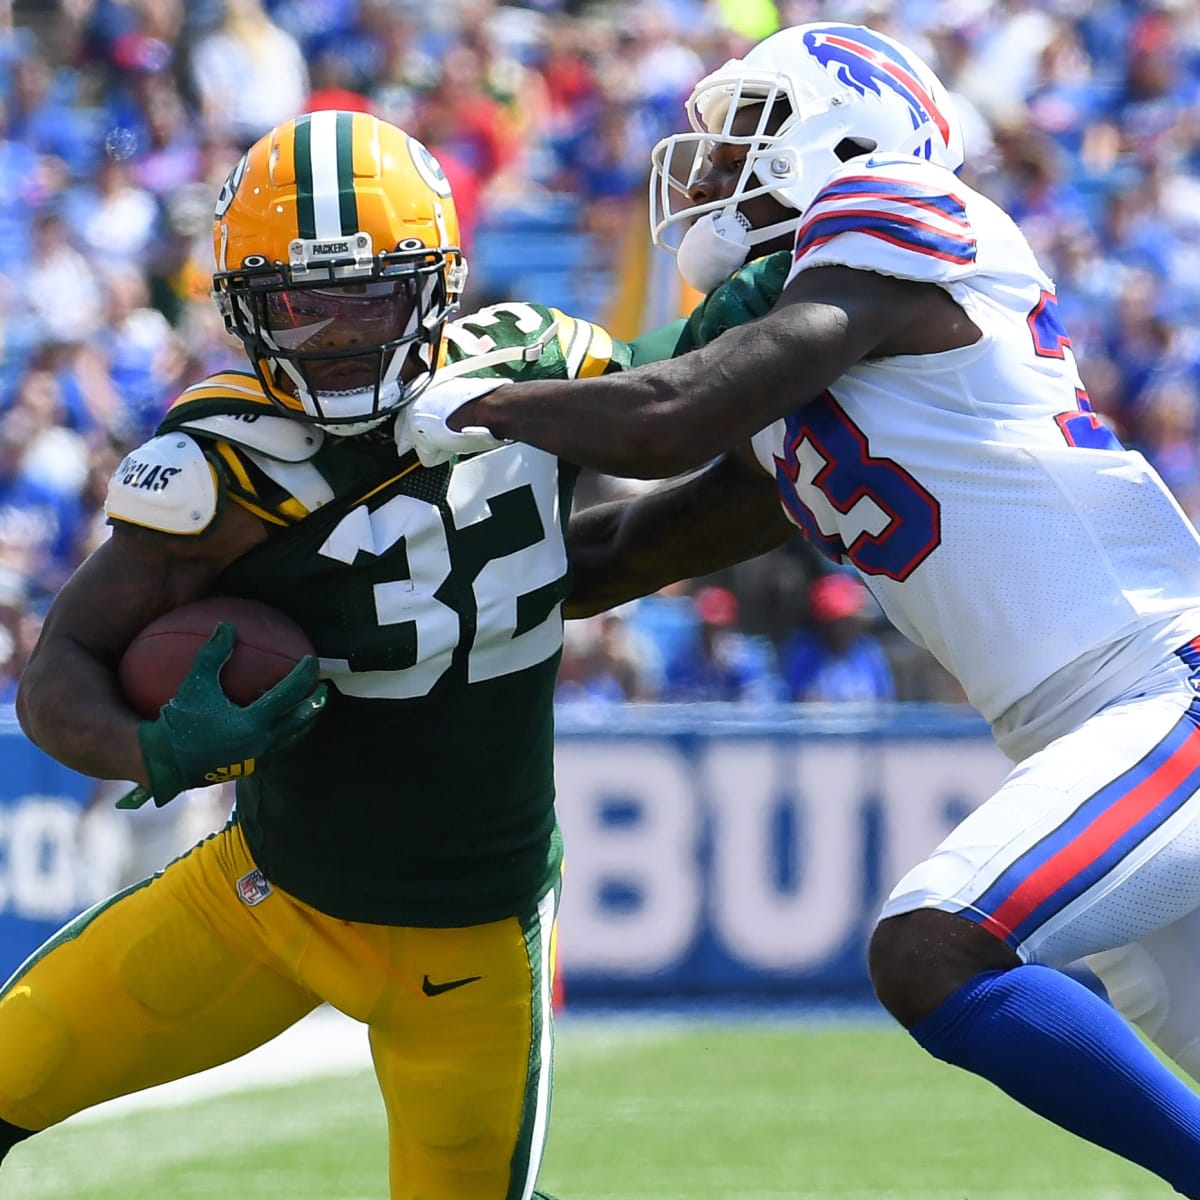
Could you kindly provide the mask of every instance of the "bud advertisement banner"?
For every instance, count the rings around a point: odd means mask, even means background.
[[[979,717],[960,709],[899,708],[886,715],[790,708],[773,717],[720,706],[605,711],[595,719],[565,711],[559,718],[557,777],[566,859],[558,957],[568,999],[606,1001],[738,997],[866,997],[865,944],[889,887],[999,784],[1009,768]],[[163,834],[159,862],[143,862],[137,873],[153,870],[205,832],[186,803],[135,814],[114,812],[109,790],[56,764],[29,743],[14,722],[0,728],[0,976],[8,976],[45,938],[83,909],[129,881],[129,850]]]

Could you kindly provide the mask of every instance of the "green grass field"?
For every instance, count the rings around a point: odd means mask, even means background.
[[[568,1018],[560,1022],[554,1115],[541,1185],[565,1200],[878,1200],[1168,1200],[1172,1189],[1143,1172],[1041,1122],[980,1081],[928,1059],[902,1034],[886,1023],[660,1022]],[[69,1123],[13,1150],[0,1177],[3,1200],[202,1200],[238,1195],[273,1200],[386,1200],[382,1113],[373,1077],[364,1073],[297,1083],[86,1123]]]

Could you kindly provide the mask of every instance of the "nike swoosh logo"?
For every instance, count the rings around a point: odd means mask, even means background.
[[[426,996],[436,996],[464,986],[481,979],[481,976],[472,976],[440,983],[434,983],[427,974],[423,977],[422,990]]]

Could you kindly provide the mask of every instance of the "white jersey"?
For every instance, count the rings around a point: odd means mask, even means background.
[[[1200,536],[1142,455],[1126,450],[1091,412],[1052,288],[1016,225],[999,208],[944,169],[915,159],[874,158],[850,162],[830,177],[809,208],[797,233],[793,272],[833,264],[942,285],[983,334],[975,344],[937,354],[890,357],[859,363],[817,399],[754,437],[755,454],[777,483],[786,514],[830,557],[856,567],[896,628],[933,654],[958,680],[1011,756],[1020,759],[1123,690],[1165,651],[1200,632]]]

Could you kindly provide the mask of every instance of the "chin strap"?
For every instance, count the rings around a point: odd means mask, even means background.
[[[703,294],[707,294],[732,276],[746,261],[757,247],[784,233],[794,231],[799,221],[799,215],[760,229],[752,229],[741,211],[726,209],[700,217],[688,229],[677,248],[676,262],[679,273],[686,283]]]

